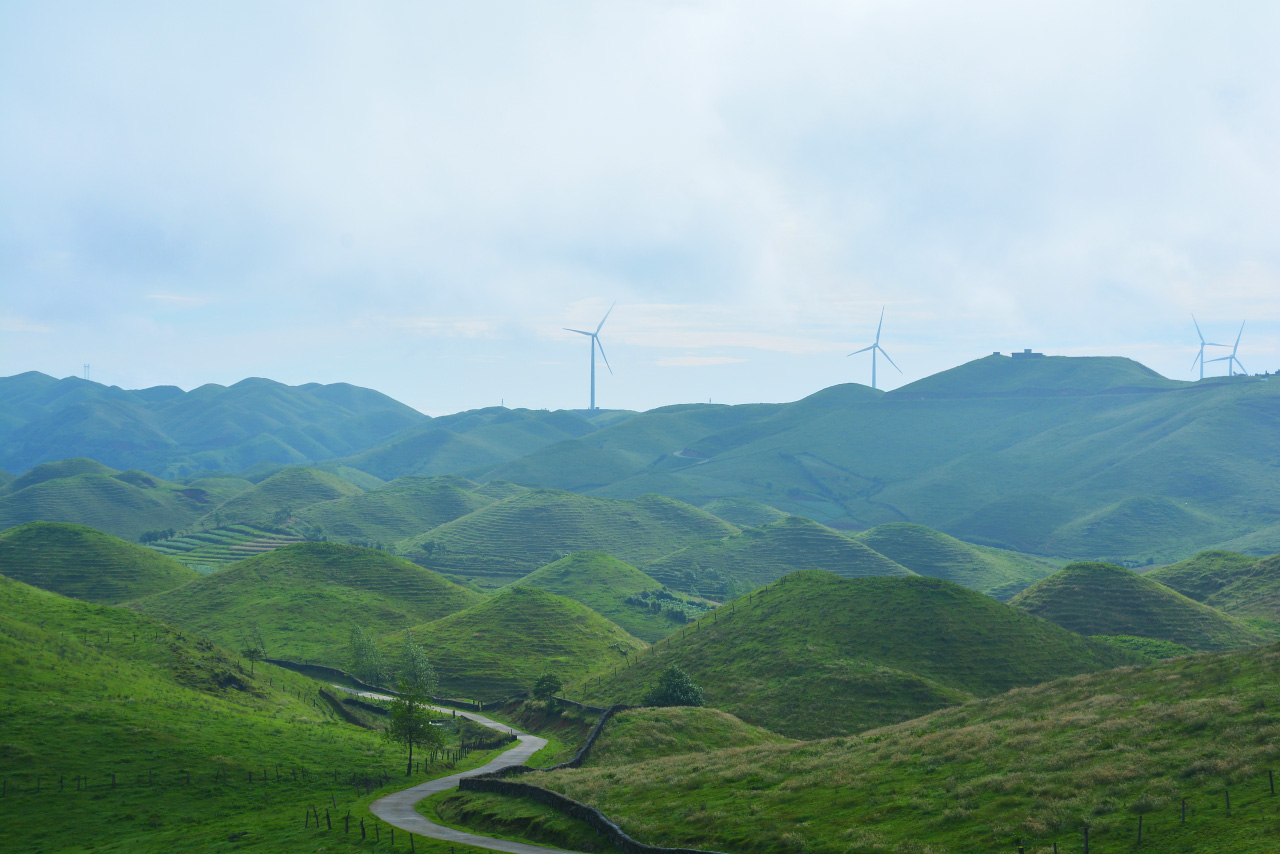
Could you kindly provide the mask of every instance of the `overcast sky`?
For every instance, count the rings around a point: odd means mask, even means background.
[[[1149,2],[734,2],[182,3],[0,2],[0,376],[33,370],[66,377],[91,362],[93,380],[124,386],[228,384],[247,376],[369,385],[432,415],[482,406],[586,407],[589,341],[560,327],[592,328],[618,302],[600,337],[615,374],[599,366],[598,404],[637,410],[674,402],[792,400],[837,382],[870,382],[868,357],[845,355],[871,342],[884,305],[883,345],[903,373],[880,362],[880,386],[891,388],[996,350],[1032,347],[1056,355],[1128,355],[1171,377],[1193,379],[1194,313],[1210,340],[1231,342],[1247,318],[1238,356],[1251,372],[1280,369],[1280,3]]]

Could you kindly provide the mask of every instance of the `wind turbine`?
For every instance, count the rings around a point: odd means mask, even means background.
[[[884,315],[884,308],[882,305],[882,312],[874,343],[864,348],[846,355],[850,356],[859,354],[868,351],[872,352],[872,380],[871,387],[876,390],[876,356],[877,352],[883,354],[893,367],[902,373],[900,368],[896,365],[888,354],[879,344]]]
[[[1216,343],[1206,342],[1193,315],[1193,320],[1200,342],[1200,347],[1197,355],[1193,361],[1192,368],[1194,369],[1198,361],[1200,368],[1200,379],[1204,380],[1204,369],[1205,365],[1204,354],[1205,348],[1209,346],[1224,347],[1227,345]]]
[[[1236,356],[1245,323],[1243,321],[1235,343],[1230,355],[1210,360],[1210,362],[1223,361],[1228,361],[1229,376],[1235,376],[1234,370],[1235,366],[1239,366],[1242,375],[1247,376],[1247,371],[1243,365]],[[1221,347],[1226,345],[1217,345]]]
[[[602,346],[599,341],[598,334],[616,303],[616,301],[605,314],[594,332],[567,328],[564,330],[587,336],[592,339],[591,350],[590,391],[590,410],[596,410],[595,397],[595,353],[597,346],[611,375],[612,371]]]

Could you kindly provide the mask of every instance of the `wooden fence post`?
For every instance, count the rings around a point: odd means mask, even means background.
[[[1229,789],[1224,789],[1225,798],[1226,804],[1226,812],[1229,817],[1230,815],[1231,808],[1230,804]]]
[[[1185,825],[1186,811],[1186,798],[1181,798],[1181,823]]]
[[[1137,844],[1140,845],[1142,841],[1143,825],[1144,814],[1140,813],[1139,814],[1137,837]]]

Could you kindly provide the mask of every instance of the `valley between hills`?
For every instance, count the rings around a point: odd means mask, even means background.
[[[1280,852],[1276,678],[1280,645],[1280,385],[1252,376],[1178,383],[1127,359],[987,357],[889,392],[843,384],[788,404],[670,406],[648,412],[484,409],[431,419],[369,389],[246,380],[230,387],[123,389],[29,373],[0,379],[0,697],[0,820],[19,851],[450,850],[450,842],[397,830],[374,803],[414,784],[479,768],[511,747],[506,734],[466,719],[470,710],[545,740],[524,773],[439,792],[414,807],[427,820],[478,835],[576,851],[621,850],[582,816],[595,809],[643,844],[722,852],[853,852],[1084,851],[1158,850],[1164,852]],[[411,759],[401,723],[415,696],[449,711],[418,721]]]

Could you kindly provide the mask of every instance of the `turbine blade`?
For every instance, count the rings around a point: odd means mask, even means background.
[[[1191,367],[1193,370],[1196,365],[1203,357],[1203,350],[1201,350],[1193,360]]]
[[[1236,351],[1238,347],[1242,334],[1245,323],[1243,321],[1235,343],[1233,349],[1233,356]]]
[[[1243,374],[1247,374],[1247,370],[1239,360],[1233,356],[1233,360]]]
[[[884,306],[882,306],[882,312],[877,329],[875,341],[877,345],[880,337],[884,316]]]
[[[1209,363],[1220,361],[1227,361],[1232,359],[1232,356],[1225,356],[1223,357],[1205,360]]]
[[[1205,342],[1202,333],[1198,326],[1198,323],[1193,314],[1193,324],[1195,327],[1198,335],[1203,345]]]
[[[607,368],[612,376],[613,373],[602,345],[597,335],[593,335],[594,346],[599,347],[600,353],[605,362]]]
[[[896,365],[891,358],[883,348],[880,348],[877,344],[877,348],[881,354],[883,354],[890,363],[892,365],[901,373],[902,373],[901,369]]]
[[[562,328],[566,331],[570,331],[574,332],[578,334],[582,334],[590,337],[594,337],[593,333],[581,330],[566,328]]]
[[[597,335],[615,306],[616,306],[616,301],[615,301],[600,322],[595,331]]]
[[[856,355],[874,349],[875,345],[870,346],[866,347],[854,352],[846,355],[849,356]]]

